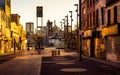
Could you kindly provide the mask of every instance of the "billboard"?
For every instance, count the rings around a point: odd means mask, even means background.
[[[37,15],[35,16],[39,17],[43,17],[43,7],[41,6],[37,6]]]

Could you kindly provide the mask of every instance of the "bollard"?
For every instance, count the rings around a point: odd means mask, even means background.
[[[54,51],[50,51],[52,52],[52,56],[54,56],[55,52]]]
[[[58,55],[60,55],[60,50],[58,50]]]
[[[57,55],[57,51],[55,49],[54,53],[55,51],[55,55]]]

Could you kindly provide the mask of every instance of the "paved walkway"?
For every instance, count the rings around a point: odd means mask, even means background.
[[[119,66],[120,66],[120,65],[115,63],[113,64],[117,65],[115,66],[107,65],[112,62],[106,63],[106,61],[102,62],[100,61],[102,60],[93,59],[95,58],[84,57],[84,60],[80,62],[76,61],[76,60],[78,57],[76,52],[68,51],[67,52],[61,49],[60,52],[60,56],[58,53],[54,56],[52,56],[52,51],[57,50],[54,48],[46,48],[46,49],[40,52],[40,55],[38,51],[34,50],[27,51],[21,52],[15,55],[6,57],[4,58],[0,58],[0,75],[41,75],[39,74],[44,75],[120,75],[120,69],[117,68],[116,66]],[[2,63],[1,61],[2,59]]]
[[[36,51],[32,50],[30,51],[28,51],[22,52],[18,54],[17,55],[15,58],[9,60],[2,63],[0,63],[0,75],[40,75],[40,70],[41,62],[40,64],[41,60],[41,55],[39,55]],[[8,57],[9,59],[9,56]]]
[[[42,58],[42,62],[41,75],[120,75],[120,69],[116,68],[106,64],[102,63],[92,60],[91,60],[84,58],[83,61],[79,61],[79,62],[75,60],[75,58],[71,56],[55,56],[53,57],[44,57]]]

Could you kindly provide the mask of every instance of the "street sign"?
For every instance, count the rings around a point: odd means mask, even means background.
[[[84,30],[79,30],[79,35],[82,35],[83,31]]]

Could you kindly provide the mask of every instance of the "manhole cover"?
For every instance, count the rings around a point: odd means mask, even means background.
[[[55,64],[64,65],[71,65],[75,63],[69,62],[60,62]]]
[[[87,69],[81,68],[65,68],[61,69],[61,71],[66,72],[83,72],[87,71]]]

